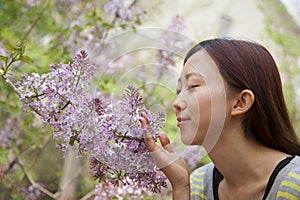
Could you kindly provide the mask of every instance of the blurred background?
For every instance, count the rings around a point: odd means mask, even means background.
[[[273,55],[279,67],[284,87],[284,93],[289,111],[297,133],[300,133],[300,69],[300,1],[296,0],[168,0],[161,1],[123,0],[18,0],[0,0],[0,48],[1,70],[4,66],[4,57],[10,57],[10,47],[17,46],[21,40],[27,43],[25,53],[28,59],[12,63],[10,70],[0,82],[0,199],[138,199],[171,199],[169,188],[165,189],[162,194],[144,193],[138,197],[123,188],[118,197],[100,196],[108,191],[94,186],[99,184],[93,179],[88,160],[85,156],[78,158],[77,153],[70,151],[67,157],[63,157],[61,151],[56,149],[56,142],[53,138],[52,127],[42,122],[37,115],[28,110],[23,112],[23,104],[11,86],[6,81],[6,77],[14,84],[21,78],[22,74],[36,72],[40,74],[48,72],[50,64],[67,63],[71,61],[75,53],[82,49],[87,49],[92,63],[99,67],[99,76],[96,84],[100,92],[111,95],[119,92],[125,84],[134,82],[140,87],[140,91],[151,110],[163,110],[167,119],[164,131],[169,135],[177,149],[187,159],[191,170],[210,161],[201,148],[188,149],[182,145],[172,109],[172,103],[175,98],[175,91],[177,76],[182,67],[182,56],[193,44],[205,39],[217,37],[230,37],[255,41],[264,45]],[[146,37],[152,39],[146,45]],[[178,33],[169,35],[170,31]],[[116,14],[116,9],[122,11]]]

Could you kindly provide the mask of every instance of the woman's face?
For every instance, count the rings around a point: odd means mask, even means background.
[[[177,99],[175,100],[173,105],[178,122],[178,126],[181,132],[181,139],[184,144],[189,145],[193,144],[198,145],[206,145],[208,149],[213,146],[217,140],[222,130],[226,113],[226,95],[223,80],[215,63],[205,50],[200,50],[191,56],[185,64],[178,80],[177,91]]]

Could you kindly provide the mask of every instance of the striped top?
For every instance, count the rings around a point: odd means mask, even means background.
[[[280,162],[275,169],[269,179],[266,191],[263,200],[300,200],[300,156],[295,156],[293,157],[289,157]],[[213,163],[210,163],[193,171],[190,177],[191,185],[191,200],[218,200],[218,185],[222,177],[222,176],[214,166]]]

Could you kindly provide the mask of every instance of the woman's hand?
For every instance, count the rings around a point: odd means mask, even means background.
[[[149,151],[157,166],[159,167],[169,180],[172,186],[173,199],[181,199],[179,200],[189,199],[190,195],[190,189],[189,172],[187,166],[185,162],[178,154],[174,152],[170,144],[170,140],[165,133],[160,133],[159,138],[162,145],[155,143],[150,132],[146,131],[146,134],[144,140],[147,147]],[[148,124],[147,118],[144,112],[140,120],[143,128],[146,128]]]

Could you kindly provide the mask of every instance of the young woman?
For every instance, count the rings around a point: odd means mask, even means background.
[[[174,103],[174,108],[180,130],[183,143],[190,145],[202,145],[213,162],[194,171],[190,176],[184,161],[173,152],[168,137],[163,133],[159,135],[162,146],[154,142],[148,132],[145,142],[155,161],[171,182],[173,190],[173,199],[181,199],[234,200],[288,199],[293,200],[300,199],[300,144],[292,126],[284,100],[279,72],[271,54],[262,46],[252,42],[230,39],[214,39],[201,42],[192,48],[187,54],[177,87],[177,98]],[[145,115],[141,120],[142,126],[147,126],[147,121]]]

